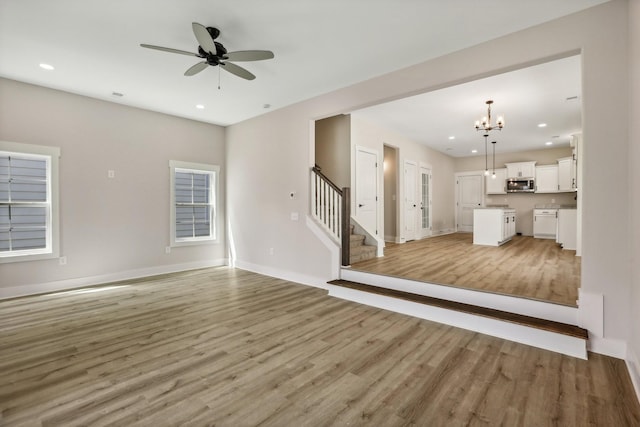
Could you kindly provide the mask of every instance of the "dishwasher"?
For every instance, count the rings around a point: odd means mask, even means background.
[[[533,232],[534,238],[555,239],[557,231],[557,209],[544,208],[546,209],[534,209],[533,228]]]

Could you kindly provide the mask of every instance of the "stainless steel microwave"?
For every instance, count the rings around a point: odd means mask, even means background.
[[[535,183],[533,178],[508,178],[506,181],[506,190],[508,193],[523,192],[535,192]]]

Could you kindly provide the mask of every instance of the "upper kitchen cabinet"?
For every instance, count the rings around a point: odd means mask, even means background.
[[[555,165],[550,165],[536,166],[535,169],[536,173],[535,174],[535,193],[553,193],[558,192],[558,184],[559,168],[557,164]]]
[[[486,194],[506,194],[505,183],[507,175],[507,168],[495,169],[495,179],[493,176],[489,175],[485,177],[486,183],[485,181]]]
[[[508,163],[505,164],[507,172],[507,178],[531,178],[535,177],[535,161],[530,161],[526,162]]]
[[[575,191],[576,187],[576,178],[575,165],[573,157],[565,157],[567,158],[558,159],[558,191],[565,192]]]

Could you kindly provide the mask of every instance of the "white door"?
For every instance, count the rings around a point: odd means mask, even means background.
[[[421,212],[420,215],[420,237],[422,238],[430,236],[432,228],[431,223],[431,169],[423,166],[420,166],[420,186],[421,190],[420,207]]]
[[[483,174],[472,175],[460,175],[457,179],[458,198],[457,203],[457,231],[473,232],[473,213],[475,208],[481,207],[482,203],[482,184]]]
[[[361,147],[356,147],[355,180],[355,216],[362,226],[372,233],[378,234],[377,229],[377,202],[378,198],[377,189],[377,152]]]
[[[417,163],[415,162],[405,160],[404,165],[404,233],[405,241],[416,240],[416,229],[419,217],[418,216],[417,185]]]

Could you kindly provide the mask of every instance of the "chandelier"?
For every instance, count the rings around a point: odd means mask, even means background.
[[[494,102],[491,100],[486,100],[487,108],[487,116],[483,117],[480,121],[475,121],[475,130],[484,132],[485,146],[485,168],[484,175],[489,176],[488,161],[487,139],[489,135],[489,132],[495,129],[502,130],[504,123],[504,119],[502,116],[498,116],[496,123],[492,125],[491,118],[491,104]],[[495,147],[496,141],[492,141],[493,155],[493,169],[492,178],[495,179],[496,178],[495,167]]]
[[[487,133],[495,129],[502,130],[504,123],[504,119],[502,116],[498,116],[497,120],[494,126],[491,122],[491,104],[494,102],[491,100],[486,100],[487,108],[487,116],[485,116],[480,120],[475,122],[475,129],[478,131],[482,131]]]

